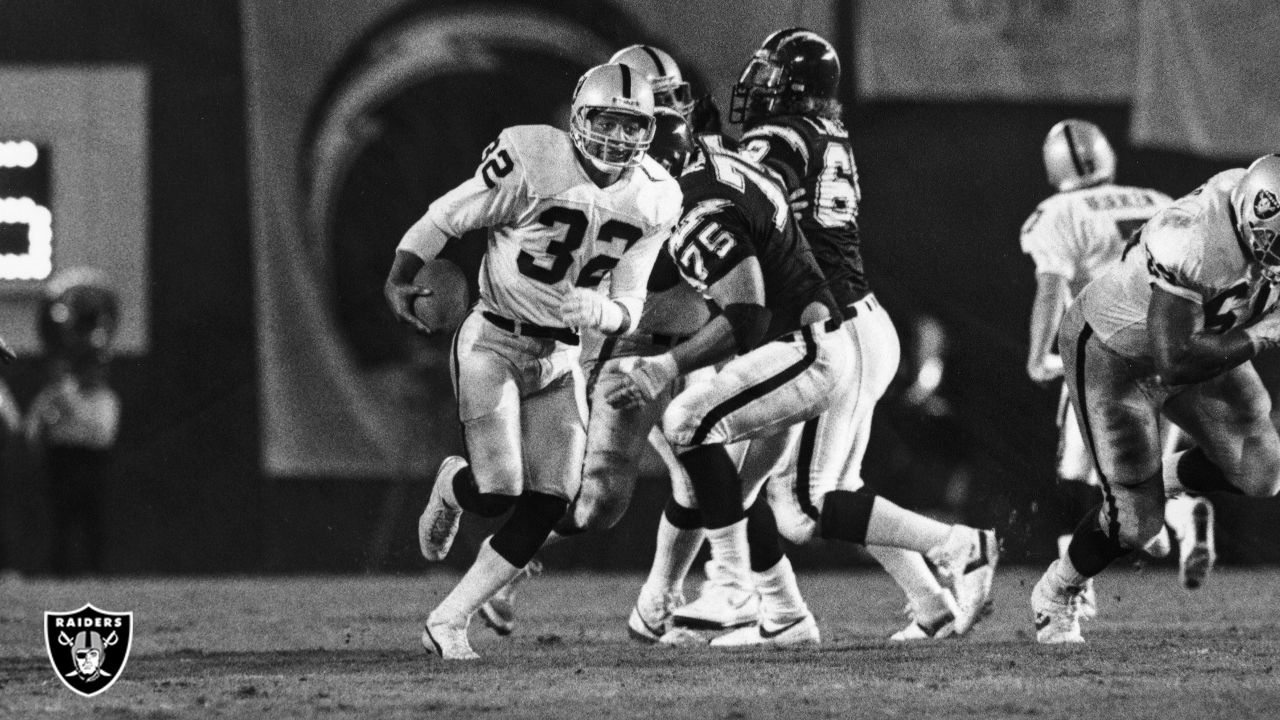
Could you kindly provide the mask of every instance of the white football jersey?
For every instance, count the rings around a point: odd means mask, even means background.
[[[1086,320],[1109,347],[1127,357],[1144,361],[1152,359],[1146,319],[1153,286],[1203,305],[1205,330],[1219,333],[1252,323],[1276,303],[1278,289],[1263,277],[1258,266],[1250,258],[1245,241],[1238,236],[1229,201],[1230,191],[1246,170],[1235,169],[1216,174],[1199,188],[1154,216],[1142,230],[1140,242],[1129,250],[1115,269],[1087,287],[1080,297]]]
[[[431,204],[423,220],[402,241],[399,249],[408,250],[424,258],[433,257],[445,239],[482,227],[489,227],[487,251],[480,270],[480,308],[522,322],[561,328],[560,309],[563,296],[574,286],[595,288],[609,275],[608,295],[626,305],[635,324],[643,304],[647,277],[663,239],[679,215],[682,197],[678,183],[650,157],[609,188],[598,188],[581,167],[567,132],[548,126],[534,125],[508,128],[485,151],[475,175]]]
[[[1073,298],[1091,281],[1100,276],[1118,260],[1129,238],[1155,213],[1173,201],[1168,195],[1150,189],[1109,184],[1055,194],[1042,202],[1024,223],[1021,234],[1021,250],[1033,259],[1037,273],[1057,274],[1067,279]]]

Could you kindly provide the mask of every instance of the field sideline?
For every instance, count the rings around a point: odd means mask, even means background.
[[[1027,596],[1039,568],[1004,568],[997,577],[996,611],[967,639],[901,646],[883,639],[903,624],[901,595],[884,574],[868,569],[801,575],[801,583],[824,635],[823,646],[802,650],[725,652],[640,646],[626,639],[624,623],[641,576],[550,572],[521,588],[521,626],[511,638],[499,639],[476,622],[471,635],[482,662],[446,664],[419,649],[417,635],[424,614],[457,579],[449,572],[410,576],[194,579],[180,578],[62,582],[34,580],[0,582],[0,718],[106,717],[111,718],[583,718],[980,718],[1274,718],[1280,715],[1280,623],[1277,569],[1221,569],[1197,592],[1180,589],[1171,566],[1113,570],[1099,582],[1101,618],[1085,627],[1087,646],[1071,648],[1038,647],[1031,637]],[[135,612],[133,650],[119,682],[93,700],[76,697],[55,678],[43,645],[43,611],[74,611],[87,601],[105,610]]]

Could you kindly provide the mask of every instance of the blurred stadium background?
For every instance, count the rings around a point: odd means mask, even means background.
[[[1043,501],[1053,490],[1056,391],[1032,386],[1023,371],[1033,269],[1016,244],[1020,224],[1047,192],[1039,146],[1050,125],[1069,115],[1096,121],[1120,154],[1118,180],[1181,195],[1215,172],[1280,148],[1280,83],[1273,82],[1280,7],[1265,0],[859,0],[739,1],[596,1],[208,0],[204,2],[46,0],[0,3],[0,141],[33,142],[48,161],[43,178],[0,170],[0,196],[19,191],[46,203],[54,219],[50,268],[92,263],[109,271],[122,293],[123,323],[112,374],[125,406],[118,460],[109,479],[104,570],[115,575],[389,571],[421,568],[412,532],[438,459],[459,449],[442,349],[397,327],[382,303],[381,284],[396,241],[431,199],[469,173],[479,152],[504,125],[559,121],[578,73],[629,43],[651,41],[677,57],[697,92],[713,92],[723,109],[740,66],[769,31],[805,25],[834,40],[845,64],[845,101],[864,192],[861,220],[871,280],[910,348],[922,347],[916,328],[941,327],[947,339],[942,383],[928,403],[906,401],[913,362],[881,409],[865,472],[876,488],[915,507],[1000,528],[1008,561],[1048,561],[1054,546]],[[652,461],[630,516],[610,534],[555,549],[553,567],[635,569],[646,565],[666,484]],[[0,494],[0,532],[8,566],[30,575],[47,571],[48,510],[33,479],[8,457]],[[39,276],[0,281],[0,330],[24,356],[2,374],[24,408],[36,392],[43,362],[34,328]],[[1228,565],[1280,561],[1276,502],[1219,500],[1219,554]],[[795,555],[802,568],[857,560],[813,546]],[[466,524],[452,562],[465,563],[484,528]],[[27,252],[20,231],[0,231],[0,253]]]

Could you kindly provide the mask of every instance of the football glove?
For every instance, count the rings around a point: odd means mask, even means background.
[[[669,352],[658,356],[625,358],[612,367],[612,371],[624,374],[622,381],[611,387],[606,396],[606,401],[613,407],[623,409],[638,407],[657,398],[679,374],[675,359]]]
[[[626,320],[626,315],[620,305],[601,293],[590,289],[574,287],[563,298],[560,311],[562,320],[567,326],[577,329],[592,329],[607,333],[617,332]]]

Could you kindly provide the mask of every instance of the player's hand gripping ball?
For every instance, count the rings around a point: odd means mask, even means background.
[[[469,311],[469,292],[466,278],[462,270],[453,262],[436,258],[427,262],[415,276],[414,285],[427,291],[415,298],[412,303],[413,314],[430,334],[443,333],[452,333],[457,330]]]

